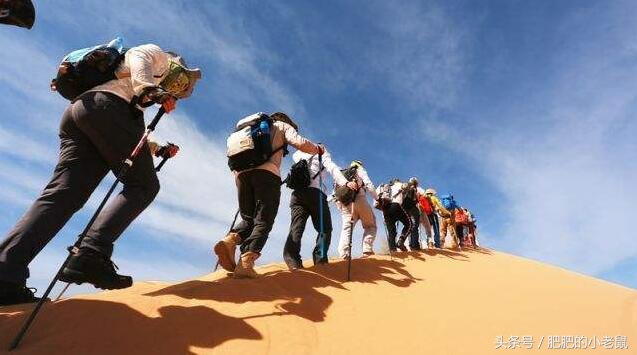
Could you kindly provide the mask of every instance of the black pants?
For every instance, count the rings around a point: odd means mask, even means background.
[[[242,254],[250,251],[260,254],[267,240],[269,234],[273,226],[278,210],[280,199],[280,195],[281,181],[280,177],[266,170],[260,169],[256,169],[241,173],[237,176],[236,181],[238,192],[239,207],[242,220],[233,231],[239,234],[242,240],[240,249]]]
[[[397,203],[391,203],[383,212],[385,223],[387,227],[388,231],[388,243],[390,251],[395,251],[397,246],[396,241],[397,232],[396,223],[400,221],[403,225],[401,235],[401,239],[407,237],[410,233],[411,227],[411,223],[410,219],[408,215],[401,205]]]
[[[404,208],[408,215],[410,220],[411,226],[409,234],[409,246],[411,250],[419,250],[421,249],[419,237],[420,212],[417,206],[410,207],[404,207]]]
[[[290,203],[291,213],[291,220],[290,231],[286,241],[283,254],[286,264],[291,267],[302,267],[302,260],[300,255],[301,245],[301,239],[303,235],[308,217],[311,217],[314,228],[318,233],[315,246],[313,250],[313,260],[314,264],[321,263],[326,263],[328,260],[327,253],[331,240],[332,227],[330,210],[329,209],[326,195],[317,188],[308,188],[292,192]],[[323,240],[320,233],[321,228],[320,221],[320,200],[322,200],[323,222]],[[322,256],[322,249],[324,252]]]
[[[456,234],[459,240],[459,243],[461,247],[464,246],[464,225],[458,224],[457,223],[455,227],[456,229]]]
[[[63,115],[59,132],[60,144],[59,160],[51,180],[38,198],[0,244],[0,280],[18,283],[23,283],[29,275],[28,265],[67,222],[85,203],[109,170],[118,171],[123,161],[135,147],[144,132],[144,120],[141,111],[131,109],[127,101],[108,93],[87,93],[67,108]],[[152,156],[146,146],[123,181],[124,188],[102,211],[89,231],[81,246],[93,249],[108,256],[112,254],[114,242],[128,226],[152,201],[160,189],[154,169]]]

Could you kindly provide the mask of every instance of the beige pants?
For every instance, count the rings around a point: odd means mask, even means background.
[[[444,247],[445,245],[445,240],[447,235],[447,231],[449,230],[453,239],[454,245],[451,247],[455,247],[459,246],[459,241],[458,237],[456,233],[455,224],[455,210],[450,211],[450,216],[442,219],[440,226],[440,230],[441,246]]]
[[[361,192],[357,196],[355,201],[351,204],[344,206],[339,202],[336,203],[338,209],[340,210],[342,218],[342,229],[338,247],[339,257],[344,258],[350,256],[350,237],[357,222],[360,220],[364,231],[363,240],[363,252],[373,252],[373,243],[376,237],[377,228],[375,216],[371,207],[367,201],[365,194]]]

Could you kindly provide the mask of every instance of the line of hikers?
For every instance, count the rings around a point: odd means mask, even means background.
[[[415,177],[404,184],[397,178],[375,188],[361,160],[353,160],[348,168],[340,169],[333,161],[330,154],[323,145],[314,143],[298,134],[298,127],[287,114],[277,112],[272,114],[258,113],[248,116],[238,122],[235,131],[228,139],[229,166],[234,173],[238,190],[239,210],[242,222],[213,247],[220,265],[236,278],[257,278],[254,265],[264,247],[278,211],[281,185],[285,183],[292,191],[290,202],[291,220],[290,229],[283,251],[284,260],[290,270],[302,269],[301,240],[309,217],[318,233],[312,255],[314,264],[328,264],[327,252],[329,248],[333,228],[328,203],[333,200],[341,214],[342,226],[338,248],[338,255],[344,259],[351,258],[352,233],[356,224],[360,220],[363,229],[362,248],[363,258],[374,254],[373,246],[377,233],[376,217],[366,197],[372,197],[374,207],[382,211],[387,231],[389,252],[406,251],[405,240],[409,238],[409,250],[421,251],[419,231],[420,225],[426,231],[428,248],[443,248],[448,232],[452,236],[458,249],[468,245],[477,246],[475,218],[469,210],[458,205],[452,195],[446,195],[439,199],[434,188],[423,190]],[[286,178],[281,182],[281,160],[287,153],[288,144],[298,149],[293,155],[294,164]],[[324,184],[327,172],[334,181],[334,190],[328,197]],[[396,235],[398,221],[403,225],[400,236]],[[236,247],[240,245],[240,259],[235,261]]]
[[[147,143],[143,111],[154,103],[161,106],[160,113],[173,111],[179,101],[190,97],[201,74],[201,70],[188,68],[184,59],[153,44],[125,48],[120,37],[106,44],[78,50],[65,56],[50,87],[71,101],[63,114],[59,131],[60,145],[59,159],[50,181],[36,200],[0,243],[0,305],[37,302],[34,291],[25,285],[29,274],[28,265],[78,210],[82,208],[104,177],[112,170],[124,188],[92,219],[74,247],[69,248],[70,256],[54,279],[76,284],[89,283],[101,289],[120,289],[132,286],[132,277],[119,274],[111,259],[114,243],[125,230],[154,199],[160,188],[153,161],[153,155],[165,159],[176,156],[177,146]],[[314,263],[327,263],[332,229],[329,200],[334,200],[344,220],[337,252],[343,258],[351,258],[351,243],[354,227],[360,219],[363,229],[363,256],[372,255],[377,229],[374,212],[367,200],[367,194],[384,213],[390,251],[405,250],[404,241],[409,237],[411,250],[419,250],[418,230],[420,224],[426,229],[428,246],[442,247],[448,230],[461,246],[465,229],[469,237],[467,241],[475,245],[475,221],[469,211],[449,203],[454,198],[445,195],[440,201],[432,189],[422,190],[415,178],[404,184],[396,180],[375,188],[361,161],[353,161],[347,169],[341,170],[332,160],[326,148],[299,135],[298,127],[288,115],[278,112],[271,114],[258,113],[242,119],[228,139],[228,163],[236,182],[241,220],[226,237],[214,246],[220,265],[238,278],[252,278],[257,276],[253,266],[266,242],[278,211],[282,181],[280,167],[289,145],[297,149],[293,156],[294,164],[285,182],[292,190],[290,231],[284,249],[284,259],[291,269],[301,268],[300,244],[308,217],[319,232],[313,252]],[[335,188],[329,199],[324,191],[325,171],[333,177]],[[397,238],[396,221],[403,223],[402,233]],[[240,247],[240,259],[235,261],[235,249]]]

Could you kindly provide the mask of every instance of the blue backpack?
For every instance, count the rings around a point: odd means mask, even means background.
[[[448,195],[441,196],[441,201],[443,205],[446,209],[450,211],[454,209],[458,208],[458,206],[452,194],[446,194]]]
[[[273,150],[271,134],[274,120],[267,114],[261,112],[246,117],[238,122],[236,128],[235,132],[231,134],[227,140],[227,149],[228,165],[230,170],[239,172],[257,167],[268,161],[274,154],[281,150],[287,155],[287,143]]]
[[[72,101],[85,92],[97,86],[112,80],[116,79],[115,71],[123,60],[127,49],[123,45],[122,37],[118,37],[107,44],[80,49],[72,52],[64,57],[58,69],[58,73],[51,83],[51,90],[56,91],[65,98]]]

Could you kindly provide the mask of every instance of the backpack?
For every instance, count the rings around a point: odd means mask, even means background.
[[[116,78],[115,72],[123,60],[127,50],[123,46],[123,41],[120,36],[107,44],[81,49],[72,52],[65,56],[58,68],[57,77],[51,80],[51,91],[56,91],[65,98],[72,101],[85,92],[93,88]]]
[[[375,204],[374,206],[381,211],[386,209],[390,205],[392,201],[391,190],[391,185],[387,184],[383,184],[380,188],[380,192],[378,195],[378,199]]]
[[[449,194],[448,194],[441,197],[441,201],[443,205],[446,209],[450,211],[455,209],[459,207],[454,199],[453,195]]]
[[[342,186],[338,186],[335,188],[334,197],[340,202],[344,205],[348,205],[354,201],[356,197],[357,191],[351,189],[344,185]],[[357,166],[352,166],[345,169],[342,169],[341,172],[345,178],[349,181],[354,181],[357,176]]]
[[[455,214],[455,222],[456,224],[465,225],[469,224],[469,220],[468,216],[464,211],[463,209],[459,208],[457,208]]]
[[[244,118],[237,123],[235,132],[230,135],[227,140],[227,149],[228,165],[230,170],[240,172],[249,169],[258,167],[269,160],[274,154],[280,150],[284,150],[284,156],[288,154],[286,143],[275,149],[272,148],[271,134],[274,122],[269,116],[264,113],[257,113]]]
[[[32,0],[0,0],[0,24],[12,25],[29,29],[31,29],[35,20],[35,9],[31,1]]]
[[[306,188],[310,186],[312,181],[324,170],[324,165],[314,176],[310,176],[310,163],[315,156],[316,155],[312,155],[308,160],[302,159],[292,165],[290,171],[287,176],[284,182],[288,188],[295,190],[300,190]]]
[[[403,207],[410,209],[416,207],[417,201],[416,190],[414,187],[410,186],[403,190],[403,204],[402,202]]]
[[[357,175],[357,166],[351,166],[349,167],[341,170],[341,172],[345,178],[349,181],[353,181],[356,179]]]
[[[422,195],[424,196],[420,196],[418,201],[421,208],[423,212],[427,215],[431,215],[433,212],[433,208],[431,202],[427,197],[427,196]]]

